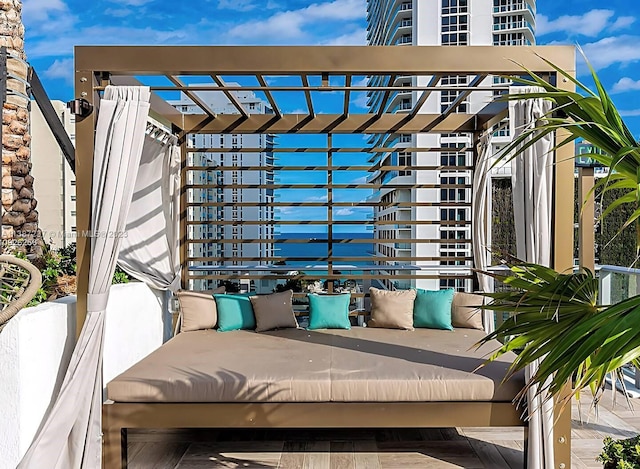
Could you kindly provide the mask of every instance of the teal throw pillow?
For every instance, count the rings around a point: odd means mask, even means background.
[[[329,295],[308,294],[309,304],[309,321],[308,330],[323,329],[351,329],[351,324],[349,318],[349,307],[351,296],[348,292],[347,294]]]
[[[425,328],[453,330],[452,321],[452,303],[455,291],[454,289],[450,289],[435,291],[421,289],[417,289],[417,295],[414,304],[414,327],[419,328]]]
[[[251,302],[249,296],[253,294],[213,294],[215,299],[218,312],[218,332],[224,332],[245,329],[255,329],[256,325],[255,318]]]

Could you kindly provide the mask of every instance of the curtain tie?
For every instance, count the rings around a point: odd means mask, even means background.
[[[107,310],[106,309],[109,295],[108,291],[104,293],[88,294],[87,297],[87,312],[98,312]]]

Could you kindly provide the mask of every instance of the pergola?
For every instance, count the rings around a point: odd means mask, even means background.
[[[159,75],[167,84],[150,81],[152,92],[182,91],[200,110],[196,113],[183,114],[154,93],[151,102],[152,115],[171,126],[182,148],[182,181],[189,170],[187,136],[194,134],[327,134],[326,146],[314,149],[289,149],[290,153],[315,151],[327,153],[328,164],[308,169],[334,171],[330,157],[341,152],[356,151],[383,153],[394,150],[383,145],[372,148],[342,149],[332,144],[333,134],[371,134],[470,133],[477,139],[508,116],[508,104],[504,102],[489,102],[473,113],[457,112],[461,103],[473,93],[484,93],[490,96],[495,88],[486,84],[487,76],[523,75],[523,68],[544,76],[565,90],[573,90],[575,84],[557,76],[556,71],[544,58],[570,73],[575,70],[574,47],[192,47],[90,47],[76,47],[75,77],[76,97],[85,99],[99,110],[100,94],[108,84],[133,84]],[[574,156],[570,147],[566,146],[556,151],[553,173],[552,262],[552,267],[560,272],[573,267]],[[83,118],[78,118],[76,126],[77,196],[77,231],[82,233],[90,229],[94,135],[97,111]],[[225,82],[224,76],[254,77],[258,85],[240,87],[244,90],[264,94],[274,114],[250,114],[237,100],[233,93],[241,89]],[[78,327],[82,326],[87,309],[87,292],[90,264],[90,238],[78,237]],[[211,83],[196,90],[223,92],[236,110],[237,114],[218,114],[196,94],[185,77],[208,77]],[[208,259],[190,259],[187,229],[190,224],[188,191],[198,187],[183,187],[180,214],[180,253],[183,270],[187,271],[192,261],[204,261]],[[317,111],[312,95],[324,92],[343,93],[342,112],[325,114]],[[430,114],[420,111],[433,92],[455,91],[455,99],[440,113]],[[278,102],[277,95],[282,92],[303,93],[307,107],[306,112],[287,114]],[[351,96],[361,92],[375,92],[378,97],[378,107],[363,113],[354,113],[350,106]],[[396,93],[408,91],[417,96],[412,107],[399,112],[387,105]],[[343,202],[332,200],[332,192],[349,186],[328,180],[328,201],[301,203],[296,206],[340,207]],[[267,80],[269,76],[299,77],[299,85],[280,87]],[[471,76],[466,86],[441,85],[441,77]],[[556,461],[569,461],[569,445],[556,443]],[[570,420],[561,419],[555,427],[564,434],[570,433]],[[405,76],[416,77],[409,86],[396,85],[396,79]],[[418,170],[427,168],[388,165],[383,170]],[[441,148],[415,147],[406,150],[420,152],[441,152]],[[353,78],[373,77],[369,87]],[[327,221],[330,240],[334,224],[330,214]],[[332,264],[340,260],[328,257],[330,279]],[[185,274],[183,288],[191,276]],[[219,273],[215,278],[231,278]],[[564,140],[563,135],[557,135],[557,141]],[[407,242],[425,242],[418,238]]]

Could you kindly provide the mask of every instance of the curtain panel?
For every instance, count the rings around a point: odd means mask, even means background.
[[[553,180],[553,137],[549,134],[525,150],[520,151],[512,161],[512,173],[513,205],[516,231],[517,257],[527,262],[549,266],[551,262],[551,231]],[[542,396],[536,396],[537,388],[533,388],[528,391],[529,440],[528,467],[543,469],[552,469],[554,465],[553,442],[553,399],[544,400]],[[545,118],[552,110],[552,102],[540,98],[510,101],[511,136],[516,139],[524,131],[535,127],[538,121]],[[510,87],[510,94],[520,94],[542,92],[540,87]],[[539,360],[525,369],[525,379],[529,380],[539,366]]]
[[[92,469],[101,467],[102,350],[104,331],[104,317],[121,241],[125,235],[126,224],[143,147],[145,131],[149,110],[150,91],[148,87],[120,87],[108,86],[101,101],[96,131],[92,181],[91,226],[90,252],[91,256],[87,301],[87,317],[74,351],[60,391],[50,411],[20,464],[18,469]]]

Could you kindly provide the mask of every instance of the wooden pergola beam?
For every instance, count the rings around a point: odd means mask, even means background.
[[[459,46],[455,47],[421,46],[404,47],[388,46],[211,46],[75,46],[76,70],[108,71],[114,74],[139,75],[170,75],[177,76],[218,74],[223,75],[279,75],[290,74],[323,75],[425,75],[442,74],[449,75],[482,74],[505,75],[523,72],[523,67],[536,72],[554,71],[542,58],[549,60],[564,70],[575,71],[574,46]]]

